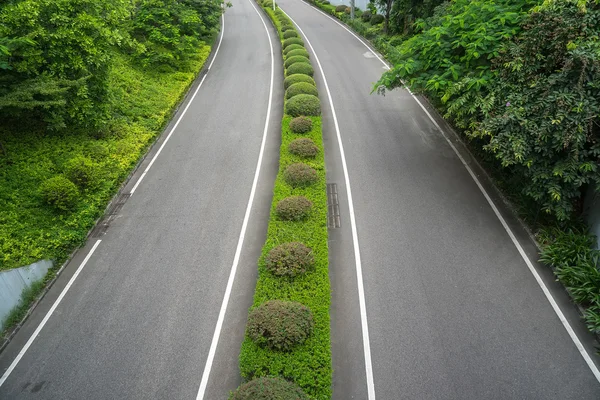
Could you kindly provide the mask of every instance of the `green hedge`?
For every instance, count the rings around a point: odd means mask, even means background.
[[[288,352],[275,351],[259,346],[247,336],[243,342],[240,355],[240,368],[242,377],[247,381],[257,377],[278,376],[296,383],[313,399],[324,400],[331,398],[332,382],[331,348],[330,343],[330,285],[328,271],[328,246],[326,180],[321,121],[321,117],[309,117],[312,121],[312,129],[303,136],[312,139],[319,149],[315,157],[310,159],[291,154],[288,150],[290,143],[299,137],[288,128],[293,117],[285,114],[282,121],[282,131],[279,172],[276,179],[266,242],[258,263],[259,274],[252,309],[270,300],[281,300],[298,302],[306,306],[312,311],[314,319],[314,331],[305,341]],[[269,273],[266,268],[266,257],[272,249],[281,244],[289,242],[300,242],[312,249],[314,257],[314,269],[291,279],[285,279]],[[291,196],[304,196],[312,202],[313,206],[308,217],[300,221],[283,221],[277,217],[275,207],[281,200]],[[284,172],[288,166],[303,162],[317,171],[317,181],[309,187],[293,188],[284,181]],[[303,48],[301,38],[288,38],[282,43],[283,53]],[[289,20],[283,13],[266,10],[268,14],[273,20],[281,36],[280,26],[288,24]],[[314,80],[309,77],[303,78],[288,76],[286,89],[294,83],[307,82],[314,85]],[[305,65],[312,71],[310,64],[299,63],[292,65]]]

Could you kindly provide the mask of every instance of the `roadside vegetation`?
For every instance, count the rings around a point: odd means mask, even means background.
[[[280,9],[273,10],[271,0],[263,0],[261,5],[276,26],[282,45],[285,73],[284,86],[285,90],[284,113],[282,124],[279,170],[274,187],[274,193],[266,241],[258,265],[259,275],[246,329],[246,336],[241,348],[240,365],[241,374],[246,382],[230,395],[230,399],[331,399],[332,372],[330,340],[330,285],[328,271],[327,210],[325,166],[321,124],[321,109],[308,52],[292,23]]]
[[[165,125],[208,57],[219,26],[223,3],[219,0],[107,0],[18,0],[4,3],[0,9],[0,169],[0,271],[27,265],[42,259],[54,260],[56,269],[80,245],[132,169]],[[34,296],[27,292],[21,307],[25,310]],[[24,310],[16,310],[14,315],[21,315]]]
[[[374,0],[366,10],[355,10],[355,19],[350,19],[350,7],[330,5],[328,1],[308,0],[312,4],[344,22],[371,42],[393,66],[373,88],[381,93],[405,85],[414,92],[424,94],[446,119],[462,136],[474,154],[486,168],[500,189],[533,231],[542,247],[541,260],[550,266],[576,302],[583,307],[585,321],[592,332],[600,335],[600,276],[595,238],[588,232],[582,217],[586,197],[600,190],[600,38],[600,2],[593,0],[565,1],[543,0]]]

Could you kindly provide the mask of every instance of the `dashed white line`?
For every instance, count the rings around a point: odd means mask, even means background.
[[[412,98],[416,101],[439,131],[463,164],[499,220],[541,289],[578,350],[598,382],[600,382],[600,371],[592,359],[568,321],[554,298],[516,237],[493,201],[471,168],[444,131],[419,99],[407,88]],[[340,26],[354,37],[373,53],[382,64],[388,69],[391,67],[372,48],[353,32],[337,20],[318,9],[304,3],[308,7],[310,7],[319,12]]]
[[[251,1],[253,0],[248,0],[260,18],[264,27],[268,37],[271,55],[271,69],[270,88],[267,112],[265,122],[262,141],[250,195],[239,238],[234,258],[217,322],[215,330],[204,369],[196,399],[203,400],[215,355],[221,332],[238,265],[255,194],[261,168],[268,130],[271,111],[274,82],[274,55],[273,46],[270,33],[262,16]]]
[[[101,242],[101,240],[97,240],[63,290],[34,332],[0,379],[0,387],[2,386],[30,347],[62,300],[95,251]]]
[[[365,364],[365,369],[367,385],[368,400],[375,400],[375,391],[370,347],[370,343],[368,325],[361,260],[353,202],[347,165],[338,122],[330,90],[320,61],[310,41],[300,26],[286,13],[282,10],[295,25],[304,37],[312,52],[318,65],[321,75],[323,79],[331,109],[336,132],[338,145],[340,152],[346,187],[350,217],[351,228],[353,241],[359,300],[359,308],[361,319],[361,323]]]

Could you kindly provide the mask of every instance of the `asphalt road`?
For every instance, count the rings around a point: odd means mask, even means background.
[[[449,144],[416,101],[404,89],[391,92],[384,97],[369,93],[384,70],[383,64],[358,40],[331,19],[300,0],[280,0],[279,4],[299,25],[320,60],[331,93],[343,143],[353,197],[364,282],[366,313],[368,319],[375,395],[382,399],[600,399],[600,386],[491,207]],[[323,109],[329,183],[336,183],[340,193],[342,228],[330,230],[330,272],[333,292],[332,325],[335,399],[367,399],[367,388],[354,254],[346,190],[332,113],[323,78],[316,68]],[[592,338],[587,334],[574,309],[547,269],[533,263],[596,363]],[[537,260],[535,246],[499,200],[494,199],[530,259]],[[477,165],[465,154],[475,173],[481,175]],[[482,184],[495,196],[485,177],[481,176]]]
[[[118,213],[87,264],[35,340],[0,389],[0,399],[196,399],[233,261],[252,186],[264,130],[271,82],[271,52],[266,28],[249,0],[232,0],[233,7],[226,11],[222,45],[206,78],[183,118],[139,186]],[[257,259],[265,237],[273,182],[277,169],[279,108],[274,105],[265,150],[264,159],[236,278],[206,392],[205,399],[222,399],[239,384],[238,356],[248,308],[252,304]],[[85,248],[78,252],[28,321],[0,356],[0,376],[6,371],[98,238],[91,238]],[[164,140],[164,134],[123,192],[129,193]],[[282,98],[280,59],[276,56],[274,99]],[[276,33],[267,20],[269,32],[275,45]],[[182,114],[182,106],[173,122]]]

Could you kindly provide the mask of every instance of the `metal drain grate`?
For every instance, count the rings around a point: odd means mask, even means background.
[[[114,203],[110,208],[107,214],[101,223],[97,227],[93,237],[96,238],[103,236],[108,230],[112,221],[116,218],[123,207],[125,203],[131,195],[130,193],[124,193],[119,196]]]
[[[328,228],[340,228],[341,226],[340,212],[339,205],[337,188],[337,184],[331,183],[327,185],[327,192],[328,214]]]

